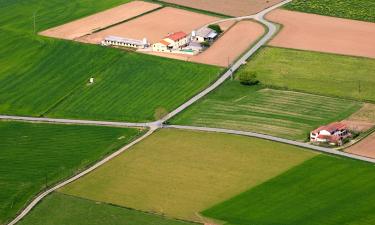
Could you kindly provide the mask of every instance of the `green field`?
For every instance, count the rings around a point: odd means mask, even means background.
[[[112,0],[108,1],[78,0],[65,2],[56,0],[12,1],[0,1],[0,13],[2,17],[0,24],[0,114],[67,117],[104,120],[149,121],[154,119],[155,111],[161,107],[165,111],[170,111],[180,105],[190,97],[216,79],[222,69],[216,67],[173,60],[128,52],[96,46],[42,37],[33,34],[33,16],[36,12],[36,23],[38,31],[105,9],[126,1]],[[96,81],[95,85],[87,86],[89,77],[94,77]]]
[[[269,134],[280,137],[304,141],[307,139],[309,132],[315,128],[333,121],[338,121],[346,118],[360,108],[362,104],[358,102],[329,97],[320,96],[296,92],[268,89],[261,89],[261,87],[251,87],[242,85],[237,81],[227,81],[223,86],[175,118],[170,121],[175,124],[216,127],[248,131]]]
[[[307,0],[295,0],[285,6],[286,9],[318,14],[337,17],[374,22],[375,22],[375,1],[371,0]]]
[[[111,225],[199,225],[195,223],[182,221],[163,217],[156,215],[116,206],[84,199],[58,193],[54,193],[49,196],[39,205],[26,217],[18,225],[34,225],[38,224],[49,225],[102,225],[106,224]]]
[[[96,161],[105,155],[121,147],[140,134],[140,130],[132,129],[67,125],[37,124],[13,122],[0,122],[0,224],[4,224],[9,219],[14,216],[30,199],[47,186],[53,184],[60,180],[76,173],[81,169]]]
[[[375,85],[375,59],[345,56],[314,52],[304,51],[270,47],[265,47],[253,57],[242,70],[255,71],[258,73],[258,77],[263,84],[294,90],[304,91],[312,93],[364,100],[375,102],[375,93],[374,89]]]
[[[227,225],[302,225],[370,225],[375,224],[375,169],[374,165],[345,158],[339,158],[325,155],[321,155],[307,161],[283,174],[214,207],[203,212],[204,215],[228,222]]]
[[[162,129],[123,154],[92,173],[65,187],[60,191],[64,193],[98,201],[111,203],[149,212],[153,212],[171,217],[196,221],[201,220],[197,213],[263,182],[316,155],[315,153],[291,146],[263,140],[233,135],[166,129]]]

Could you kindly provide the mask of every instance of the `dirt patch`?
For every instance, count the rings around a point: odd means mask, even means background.
[[[375,105],[373,104],[365,103],[362,108],[352,115],[347,119],[343,121],[342,122],[346,124],[351,130],[354,130],[362,132],[366,131],[375,126]]]
[[[356,144],[348,148],[346,151],[350,153],[368,157],[373,158],[375,158],[375,133],[372,134],[363,140]]]
[[[330,17],[291,11],[276,9],[266,16],[268,19],[284,26],[280,32],[270,43],[270,45],[274,46],[316,51],[366,57],[375,58],[375,23],[364,22],[352,20]]]
[[[140,15],[144,13],[161,7],[160,5],[147,2],[139,1],[133,1],[105,11],[71,22],[60,26],[49,29],[40,33],[41,35],[58,38],[71,40],[91,33],[96,30],[101,29],[120,22],[134,17]]]
[[[190,61],[201,63],[227,67],[228,63],[232,63],[254,43],[264,32],[264,28],[259,24],[255,22],[251,21],[240,21],[229,30],[207,50],[200,54],[192,57]]]
[[[183,31],[189,33],[193,30],[218,20],[220,18],[174,8],[167,7],[127,22],[96,33],[91,35],[80,38],[79,41],[97,44],[107,36],[111,35],[129,38],[138,39],[147,38],[152,43],[158,42],[169,33],[180,31]]]
[[[162,0],[162,1],[175,4],[203,10],[222,14],[236,17],[241,16],[245,16],[254,14],[261,11],[282,1],[283,0]]]

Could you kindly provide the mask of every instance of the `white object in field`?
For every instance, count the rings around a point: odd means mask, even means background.
[[[92,84],[94,83],[94,78],[92,76],[89,80],[89,83]]]

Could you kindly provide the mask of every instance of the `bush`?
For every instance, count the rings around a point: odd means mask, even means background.
[[[257,78],[256,72],[243,72],[239,74],[239,80],[241,84],[246,85],[255,85],[259,83],[259,80]]]
[[[207,27],[213,30],[217,33],[219,34],[223,32],[220,26],[216,24],[211,24],[213,25],[210,25]]]
[[[201,43],[201,46],[205,48],[211,47],[210,46],[210,42],[206,41],[205,41]]]

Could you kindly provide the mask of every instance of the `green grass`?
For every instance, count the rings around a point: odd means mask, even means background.
[[[330,54],[279,48],[266,47],[259,52],[247,64],[242,70],[256,71],[260,80],[263,84],[280,87],[288,89],[341,97],[375,102],[375,93],[374,89],[375,85],[375,59],[345,56]]]
[[[81,118],[115,120],[138,121],[151,121],[159,118],[154,118],[155,110],[159,108],[163,108],[168,111],[171,111],[192,96],[199,90],[202,89],[215,79],[218,74],[218,69],[213,67],[193,64],[151,56],[131,53],[122,56],[117,62],[115,66],[109,68],[96,76],[96,83],[91,86],[83,85],[49,114],[48,116],[57,117]],[[148,63],[142,63],[143,60]]]
[[[204,126],[215,127],[258,132],[286,138],[305,141],[308,136],[309,132],[317,127],[333,121],[338,121],[346,118],[360,108],[362,104],[358,102],[353,101],[296,92],[268,89],[262,89],[256,86],[251,87],[242,85],[237,81],[228,81],[220,88],[170,121],[174,124]]]
[[[203,212],[204,215],[228,222],[227,224],[236,225],[323,225],[370,225],[375,224],[375,169],[374,165],[345,158],[339,158],[325,155],[321,155],[307,161],[283,174],[233,198],[217,205]]]
[[[372,0],[311,0],[295,0],[285,6],[286,9],[318,14],[331,16],[352,19],[357,20],[361,20],[371,22],[375,22],[375,2]]]
[[[0,1],[0,13],[2,17],[0,24],[0,114],[6,114],[40,116],[52,116],[107,120],[148,121],[154,120],[154,113],[156,109],[161,108],[170,111],[180,105],[190,97],[213,81],[219,74],[221,69],[216,67],[173,60],[96,46],[42,37],[33,34],[33,13],[37,11],[37,32],[45,29],[128,1],[113,0],[107,1],[80,0],[68,1],[49,0],[19,1]],[[95,85],[88,87],[87,82],[90,77],[94,77],[98,81]]]
[[[60,180],[76,173],[81,169],[96,161],[105,155],[118,149],[140,134],[140,130],[131,129],[68,125],[38,124],[14,122],[0,122],[0,224],[4,223],[16,214],[35,195],[48,185],[53,184]]]
[[[196,223],[182,221],[163,217],[117,206],[107,204],[84,199],[58,193],[54,193],[49,196],[19,223],[21,225],[33,225],[37,224],[50,225],[101,225],[105,224],[116,225],[196,225]]]
[[[111,203],[144,211],[153,212],[171,217],[196,221],[201,220],[197,213],[209,207],[244,191],[271,178],[312,157],[316,154],[296,147],[258,139],[232,135],[164,129],[157,132],[118,157],[92,173],[63,188],[59,191],[67,194],[103,202]]]

